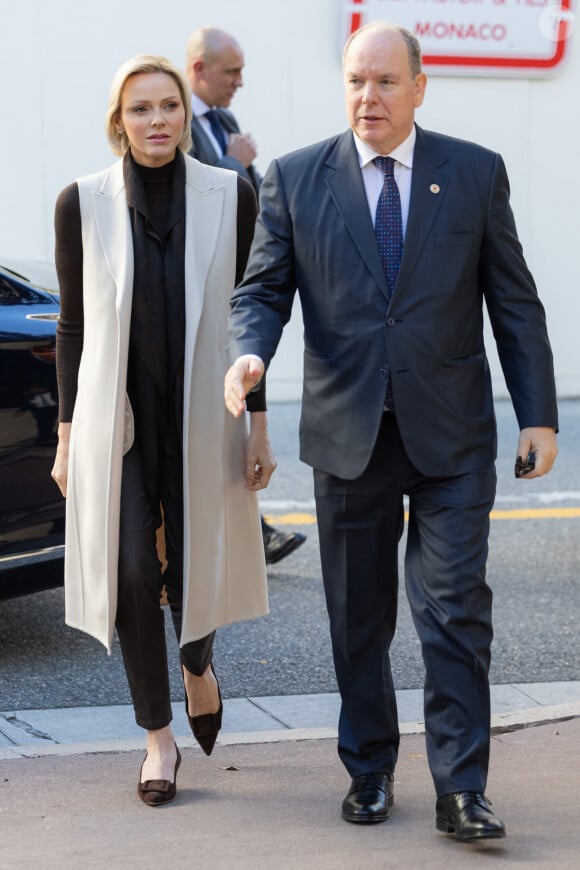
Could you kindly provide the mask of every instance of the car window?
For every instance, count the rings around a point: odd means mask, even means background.
[[[17,282],[13,281],[0,274],[0,305],[19,305],[46,304],[46,298],[32,287],[27,287]]]

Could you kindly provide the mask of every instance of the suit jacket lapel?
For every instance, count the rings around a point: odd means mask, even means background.
[[[437,141],[418,127],[414,152],[410,201],[401,265],[393,296],[402,291],[414,268],[432,231],[433,226],[444,198],[449,181],[449,172],[446,165],[447,159],[443,152],[437,147]]]
[[[360,169],[358,158],[351,131],[347,131],[339,139],[335,150],[327,160],[328,176],[326,181],[332,198],[341,214],[347,229],[360,253],[362,260],[368,268],[381,291],[388,299],[388,291],[381,263]]]
[[[199,120],[194,115],[191,122],[191,127],[193,143],[193,149],[192,156],[204,163],[214,166],[218,159],[218,155],[211,141]]]
[[[430,134],[418,127],[413,162],[413,171],[409,211],[400,270],[393,294],[393,298],[402,291],[410,277],[428,239],[445,195],[449,180],[447,157]],[[346,226],[371,274],[384,295],[388,294],[363,183],[358,159],[351,132],[347,131],[339,139],[335,150],[327,162],[329,173],[327,184],[333,199],[344,220]]]

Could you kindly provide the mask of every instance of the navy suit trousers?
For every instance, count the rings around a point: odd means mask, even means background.
[[[483,792],[486,784],[490,736],[489,666],[490,662],[492,593],[485,580],[490,514],[495,495],[496,477],[494,464],[453,478],[429,478],[419,472],[407,457],[394,415],[386,412],[369,466],[357,480],[346,480],[315,470],[314,477],[322,567],[336,673],[342,703],[339,724],[338,752],[350,775],[395,770],[399,741],[399,730],[389,651],[396,624],[398,591],[398,547],[404,528],[404,494],[409,496],[409,518],[405,562],[406,591],[422,648],[425,671],[425,718],[428,759],[438,796],[461,790]]]

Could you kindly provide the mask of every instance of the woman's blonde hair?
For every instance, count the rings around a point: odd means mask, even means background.
[[[118,130],[118,124],[120,116],[122,93],[127,80],[132,76],[145,73],[156,73],[160,72],[170,75],[174,80],[178,88],[185,112],[183,131],[177,148],[186,153],[192,148],[191,129],[191,121],[192,115],[190,86],[184,75],[173,63],[163,56],[143,55],[138,55],[124,62],[119,68],[115,74],[111,85],[108,110],[106,115],[105,128],[108,141],[114,154],[122,157],[128,149],[129,145],[128,139],[125,133],[120,134]]]

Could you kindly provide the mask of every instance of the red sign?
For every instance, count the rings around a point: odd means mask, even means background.
[[[439,74],[537,76],[554,74],[558,70],[568,53],[575,21],[573,8],[574,0],[349,0],[346,4],[346,37],[363,25],[378,20],[386,20],[407,28],[418,38],[422,48],[423,64],[429,72]]]

